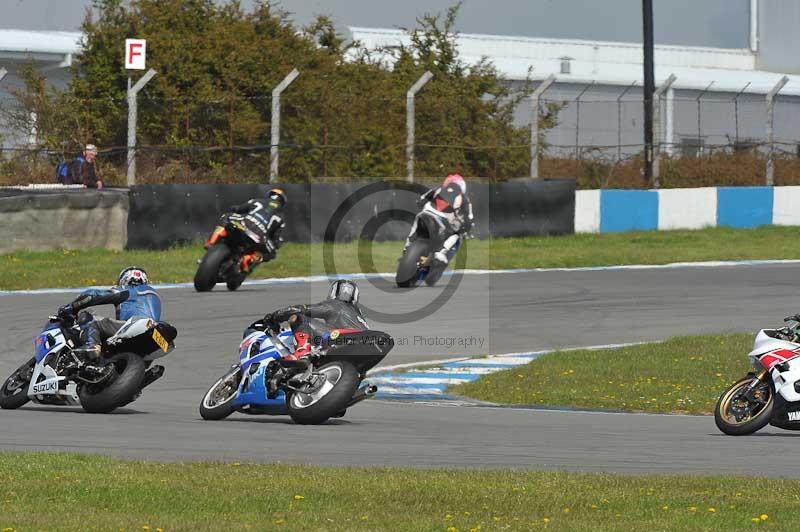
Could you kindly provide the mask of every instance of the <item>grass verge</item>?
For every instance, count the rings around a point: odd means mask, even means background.
[[[465,267],[485,269],[573,267],[725,260],[770,259],[800,259],[800,249],[796,245],[796,228],[766,226],[750,230],[715,228],[696,231],[675,231],[569,235],[557,237],[532,237],[467,241]],[[0,253],[0,290],[27,289],[49,287],[71,287],[112,283],[122,268],[134,264],[147,268],[154,283],[191,282],[203,250],[200,245],[188,245],[160,251],[133,250],[121,251],[101,250]],[[329,245],[338,273],[379,272],[395,272],[402,242],[362,242]],[[290,244],[281,248],[277,260],[257,268],[252,278],[301,276],[326,273],[323,258],[324,244]]]
[[[476,381],[452,387],[448,390],[456,394],[497,403],[534,405],[660,413],[711,414],[719,396],[728,385],[746,374],[749,369],[747,354],[752,346],[753,334],[727,334],[676,337],[661,343],[652,343],[615,349],[566,351],[548,354],[524,366],[487,375]]]
[[[43,453],[0,453],[0,530],[8,532],[28,531],[118,530],[151,532],[186,530],[412,530],[417,531],[566,530],[616,531],[621,530],[797,530],[800,525],[800,501],[795,497],[763,497],[763,493],[798,493],[800,481],[733,477],[659,476],[475,470],[440,471],[388,469],[325,468],[298,466],[206,463],[174,464],[120,461],[102,457]]]

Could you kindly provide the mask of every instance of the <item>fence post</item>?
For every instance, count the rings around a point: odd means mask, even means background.
[[[662,111],[662,98],[667,91],[670,90],[677,78],[674,74],[670,74],[663,84],[657,88],[654,94],[654,115],[653,122],[654,138],[653,179],[653,188],[660,188],[660,151],[663,140]]]
[[[156,74],[156,70],[150,69],[132,87],[130,76],[128,80],[127,100],[128,106],[128,128],[127,151],[127,186],[130,187],[136,185],[136,161],[135,157],[136,147],[137,117],[137,94]]]
[[[4,67],[0,67],[0,81],[7,75],[8,71]]]
[[[539,106],[541,97],[546,90],[556,81],[555,75],[551,75],[541,82],[531,95],[531,109],[530,132],[530,155],[531,159],[530,168],[530,178],[539,179],[539,155],[540,151],[539,147]]]
[[[733,100],[734,104],[735,118],[735,140],[734,149],[739,142],[739,104],[738,100],[746,90],[751,84],[749,81],[736,95]]]
[[[299,75],[299,71],[295,68],[273,89],[271,103],[271,130],[270,153],[270,173],[269,182],[272,183],[277,179],[279,171],[279,154],[280,132],[280,98],[281,94],[294,80]]]
[[[635,80],[631,85],[627,86],[621,94],[616,98],[617,104],[617,138],[618,142],[617,149],[617,160],[618,164],[621,160],[622,154],[622,99],[630,90],[636,86],[637,82]]]
[[[775,98],[782,88],[788,83],[789,79],[787,76],[783,76],[773,88],[769,92],[766,97],[767,109],[767,122],[766,127],[767,131],[768,153],[766,169],[766,186],[774,186],[774,108]]]
[[[407,138],[406,147],[407,169],[407,182],[411,183],[414,182],[414,176],[415,156],[414,152],[415,138],[415,95],[432,79],[433,75],[430,71],[426,71],[407,91],[406,100],[407,114],[406,118],[407,124]]]

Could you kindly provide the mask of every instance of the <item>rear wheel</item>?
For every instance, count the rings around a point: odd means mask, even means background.
[[[5,382],[0,389],[0,408],[5,409],[16,409],[26,404],[29,400],[27,392],[36,362],[36,358],[31,358],[28,362],[24,364],[13,373],[9,377]]]
[[[241,378],[241,369],[237,367],[226,374],[213,384],[204,396],[200,406],[200,413],[202,418],[206,420],[220,420],[225,418],[232,414],[235,410],[234,404]]]
[[[418,265],[420,258],[426,255],[429,250],[429,241],[425,239],[419,239],[412,242],[404,254],[400,259],[396,276],[396,283],[398,287],[405,288],[414,286],[417,282],[419,277]]]
[[[223,243],[219,243],[209,248],[202,259],[194,278],[194,286],[197,291],[203,292],[212,290],[216,284],[219,274],[220,266],[230,254],[229,248]]]
[[[358,372],[353,365],[347,362],[336,361],[322,366],[314,372],[318,375],[319,382],[307,393],[294,391],[288,391],[286,397],[286,403],[289,414],[294,421],[299,424],[320,424],[344,411],[358,388],[360,380]]]
[[[98,384],[84,384],[79,387],[78,392],[82,408],[87,412],[94,413],[108,413],[132,401],[141,388],[145,372],[145,364],[141,357],[133,353],[120,353],[108,360],[107,364],[113,365],[113,372],[107,379]]]
[[[722,432],[729,435],[746,435],[754,433],[768,424],[771,418],[774,402],[772,390],[768,383],[760,382],[752,393],[752,399],[745,396],[746,390],[756,377],[748,376],[736,382],[722,394],[717,403],[714,411],[715,423]]]

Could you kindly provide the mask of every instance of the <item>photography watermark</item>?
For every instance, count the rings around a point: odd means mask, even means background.
[[[405,239],[408,233],[401,235],[397,233],[398,222],[410,230],[422,209],[416,202],[428,189],[422,185],[398,181],[380,181],[360,187],[341,201],[328,222],[324,231],[323,264],[325,273],[332,279],[339,274],[334,258],[337,239],[341,229],[350,237],[358,240],[357,254],[360,273],[377,273],[374,262],[373,245],[380,232],[392,223],[393,237]],[[450,275],[444,276],[437,282],[443,285],[435,299],[422,298],[419,307],[391,313],[382,308],[371,306],[362,301],[361,306],[367,316],[382,323],[399,324],[419,321],[433,314],[444,306],[452,297],[462,280],[467,260],[467,245],[463,235],[459,235],[459,245],[447,268],[456,270]],[[421,226],[418,221],[418,233],[411,237],[427,244],[417,263],[420,276],[409,283],[412,287],[421,283],[426,274],[433,272],[433,254],[440,249],[445,238],[456,233],[445,223]],[[370,284],[390,296],[403,289],[398,287],[397,279],[388,279],[377,277],[366,279]],[[403,253],[402,243],[398,242],[397,257]],[[435,225],[436,232],[430,229],[430,225]],[[398,268],[403,258],[396,263]]]

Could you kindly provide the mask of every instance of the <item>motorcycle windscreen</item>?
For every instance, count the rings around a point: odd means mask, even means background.
[[[364,372],[378,364],[394,346],[394,340],[389,334],[379,331],[352,331],[342,332],[335,329],[330,335],[328,342],[329,347],[325,358],[331,360],[346,361],[352,363],[359,371]]]

